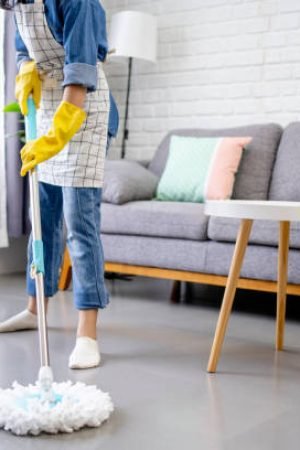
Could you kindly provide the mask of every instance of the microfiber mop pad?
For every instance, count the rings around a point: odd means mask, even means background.
[[[11,389],[0,389],[0,427],[17,435],[26,435],[28,434],[36,436],[43,432],[53,434],[61,432],[68,433],[78,430],[84,427],[99,427],[104,421],[108,419],[114,408],[109,394],[105,393],[93,386],[88,386],[80,382],[73,384],[69,381],[62,383],[53,383],[52,388],[54,395],[52,400],[43,399],[41,388],[38,382],[34,385],[24,386],[14,381]]]

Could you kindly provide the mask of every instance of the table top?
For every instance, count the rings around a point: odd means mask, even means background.
[[[291,221],[300,221],[300,202],[275,201],[237,200],[212,200],[206,202],[204,211],[206,215],[245,219],[262,220]]]

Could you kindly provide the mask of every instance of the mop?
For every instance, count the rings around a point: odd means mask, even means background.
[[[80,382],[74,384],[70,381],[59,383],[53,382],[53,374],[50,364],[47,327],[44,298],[44,265],[39,196],[37,172],[33,170],[30,174],[30,197],[32,217],[33,254],[32,275],[35,279],[38,317],[38,324],[40,355],[41,365],[36,383],[25,387],[15,381],[10,389],[0,389],[0,428],[18,435],[31,435],[36,436],[43,432],[54,434],[61,432],[71,433],[84,427],[98,427],[108,419],[114,408],[109,394],[101,391],[95,386],[88,386]],[[33,100],[29,98],[28,103],[29,114],[25,118],[26,141],[34,140],[37,136],[36,127],[36,112]]]

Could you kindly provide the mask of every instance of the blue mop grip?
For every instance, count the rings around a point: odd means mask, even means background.
[[[33,140],[37,138],[36,112],[35,104],[32,98],[30,97],[27,102],[28,108],[28,114],[25,118],[25,123],[26,141],[28,142]],[[32,245],[33,258],[32,267],[37,275],[37,273],[45,273],[44,264],[44,257],[43,244],[42,240],[33,240]]]
[[[36,274],[40,273],[45,274],[44,261],[43,241],[41,240],[34,240],[32,243],[33,260],[32,265]]]
[[[32,98],[30,97],[27,102],[28,108],[28,114],[25,118],[25,124],[26,140],[27,142],[33,140],[37,138],[37,134],[36,115],[36,110],[34,102]]]

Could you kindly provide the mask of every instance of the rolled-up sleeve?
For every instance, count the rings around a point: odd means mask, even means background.
[[[105,13],[98,0],[67,0],[62,3],[62,9],[64,22],[63,39],[63,43],[65,51],[65,56],[64,77],[63,86],[74,84],[86,87],[88,91],[92,91],[96,90],[97,84],[97,62],[99,55],[103,55],[103,59],[105,58],[107,51],[106,24]]]
[[[20,34],[17,25],[16,27],[15,43],[16,53],[16,59],[17,65],[19,70],[22,63],[26,61],[30,61],[31,59],[28,52],[27,48]]]

